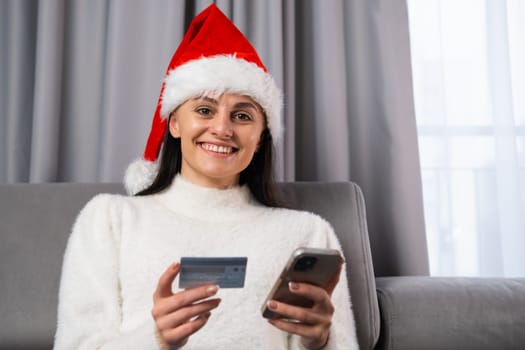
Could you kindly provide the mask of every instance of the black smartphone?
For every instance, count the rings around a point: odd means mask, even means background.
[[[273,299],[288,304],[304,307],[310,307],[314,304],[311,300],[291,293],[289,289],[289,282],[303,282],[326,288],[337,272],[343,259],[339,251],[334,249],[308,248],[301,247],[295,250],[292,254],[288,261],[267,297],[261,309],[263,317],[268,318],[277,318],[280,316],[268,309],[267,302]]]

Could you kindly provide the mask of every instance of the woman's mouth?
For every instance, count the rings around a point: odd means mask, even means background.
[[[225,154],[229,154],[234,153],[237,149],[230,146],[225,146],[217,145],[209,143],[199,143],[200,147],[202,147],[204,150],[216,153]]]

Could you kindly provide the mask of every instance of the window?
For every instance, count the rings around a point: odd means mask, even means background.
[[[519,0],[495,1],[461,0],[408,0],[414,94],[423,185],[426,226],[431,275],[492,276],[525,276],[525,2]]]

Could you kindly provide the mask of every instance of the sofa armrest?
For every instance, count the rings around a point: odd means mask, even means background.
[[[465,278],[453,277],[449,278],[431,277],[381,277],[376,279],[376,286],[381,317],[381,330],[377,349],[525,349],[525,278]]]

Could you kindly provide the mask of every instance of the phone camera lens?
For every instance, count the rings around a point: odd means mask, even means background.
[[[307,256],[300,258],[296,263],[293,270],[300,271],[306,271],[311,270],[314,266],[317,260],[317,258],[312,256]]]

